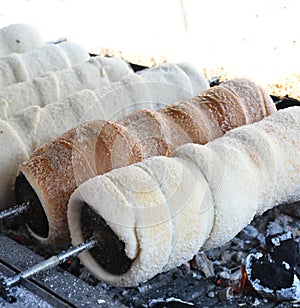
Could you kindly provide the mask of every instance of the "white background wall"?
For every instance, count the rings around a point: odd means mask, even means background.
[[[296,0],[216,0],[212,1],[194,0],[39,0],[0,0],[0,27],[14,22],[29,23],[37,27],[43,35],[46,40],[53,40],[61,37],[65,37],[82,45],[91,52],[97,52],[101,47],[105,47],[128,54],[138,54],[159,59],[165,58],[169,61],[187,61],[206,69],[213,70],[225,69],[234,75],[248,77],[263,83],[272,82],[287,75],[294,74],[300,75],[300,62],[297,58],[300,54],[300,1]]]

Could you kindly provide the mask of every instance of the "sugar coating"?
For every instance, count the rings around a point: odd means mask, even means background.
[[[247,106],[248,113],[247,117],[248,121],[247,125],[257,121],[263,117],[267,116],[275,111],[275,106],[272,101],[271,97],[266,93],[265,89],[257,85],[253,82],[247,79],[239,78],[237,83],[237,79],[230,80],[223,83],[222,86],[229,89],[239,97],[241,93],[246,94],[241,98],[243,105]],[[257,111],[254,110],[260,110],[260,113]]]
[[[211,249],[222,245],[231,239],[249,223],[255,215],[259,215],[278,204],[300,201],[300,180],[299,171],[300,163],[299,158],[300,142],[300,107],[291,107],[287,109],[277,112],[259,122],[232,130],[223,137],[210,142],[205,146],[217,156],[213,163],[219,161],[219,172],[213,171],[216,176],[212,177],[210,184],[215,202],[215,212],[214,225],[210,236],[202,249]],[[199,151],[197,145],[185,145],[175,151],[173,156],[187,157],[198,164],[202,171],[206,169],[206,163],[199,159],[203,150]]]
[[[157,274],[170,268],[169,261],[174,266],[186,262],[201,248],[213,248],[226,243],[246,226],[257,212],[262,213],[278,203],[300,200],[300,158],[299,154],[300,136],[300,107],[292,107],[273,114],[257,123],[232,130],[222,137],[203,145],[195,144],[186,144],[175,150],[170,158],[161,156],[151,158],[130,166],[116,169],[101,176],[97,176],[80,185],[72,195],[69,204],[68,217],[73,245],[83,241],[80,223],[80,206],[84,201],[97,211],[117,234],[120,234],[120,222],[126,222],[127,211],[119,211],[116,218],[113,213],[123,204],[131,211],[128,230],[136,235],[131,237],[119,235],[127,247],[138,247],[138,250],[131,251],[130,256],[135,255],[131,268],[123,275],[113,275],[102,269],[88,252],[80,255],[81,261],[99,279],[118,286],[134,286],[151,278]],[[278,174],[277,181],[272,180],[274,191],[269,188],[270,175],[266,169],[273,164]],[[104,196],[108,184],[115,188]],[[184,207],[178,211],[179,202],[185,200]],[[256,144],[252,134],[259,134],[259,140]],[[250,140],[254,147],[250,148],[245,140]],[[272,158],[268,164],[266,158],[269,154]],[[123,202],[118,201],[121,196]]]
[[[44,208],[51,212],[47,219],[52,226],[48,235],[42,241],[48,244],[57,243],[58,234],[62,243],[64,237],[67,245],[69,241],[69,235],[67,225],[63,219],[58,226],[57,214],[66,216],[68,198],[75,188],[73,184],[79,185],[91,177],[137,162],[149,157],[160,155],[168,156],[178,146],[191,142],[203,144],[220,136],[229,130],[247,123],[248,106],[243,106],[239,97],[224,87],[213,87],[201,93],[188,101],[182,101],[167,106],[157,111],[147,109],[138,111],[120,119],[117,123],[100,121],[87,122],[66,133],[61,137],[47,144],[33,154],[30,161],[22,164],[20,169],[32,186],[39,194],[42,190],[43,194],[40,200]],[[160,80],[167,80],[166,75],[161,75],[164,67],[167,72],[177,72],[177,66],[173,71],[172,66],[168,65],[154,70],[155,74],[160,72]],[[129,85],[131,89],[136,89],[127,80],[140,80],[145,74],[129,76],[119,83]],[[51,185],[43,185],[41,178],[48,176]],[[56,163],[58,167],[51,167],[52,156],[56,157]],[[50,130],[45,130],[46,135],[58,127],[58,123],[53,121],[56,125]],[[45,165],[39,158],[48,158],[49,163]],[[141,86],[146,87],[146,83],[137,83],[139,91]],[[130,91],[130,95],[140,95],[139,92]],[[40,138],[47,140],[40,129]],[[94,92],[84,92],[90,95],[92,101]],[[66,160],[64,154],[73,151]],[[89,101],[87,95],[83,101]],[[258,103],[261,109],[265,105]],[[66,176],[60,176],[65,171]],[[64,142],[69,141],[70,146]],[[146,70],[149,76],[150,70]],[[76,102],[77,107],[81,104]],[[122,90],[127,89],[121,86]],[[197,243],[202,239],[198,238]],[[150,80],[154,80],[153,75]],[[74,104],[74,99],[70,100]],[[256,111],[261,114],[261,110]],[[34,166],[30,163],[34,161]],[[174,263],[170,259],[170,264]]]
[[[0,58],[11,53],[23,53],[28,51],[32,49],[41,48],[44,44],[43,38],[39,32],[34,26],[26,24],[21,24],[12,24],[7,26],[0,29]]]
[[[104,178],[109,178],[128,203],[134,214],[134,223],[129,225],[136,230],[135,244],[125,242],[125,246],[136,246],[140,248],[129,271],[119,276],[107,272],[100,267],[90,254],[81,256],[83,263],[98,277],[109,283],[126,286],[135,285],[192,258],[199,248],[206,245],[216,245],[221,239],[225,242],[224,233],[231,237],[233,233],[249,223],[256,213],[258,196],[254,193],[261,182],[255,180],[259,175],[248,162],[244,154],[234,142],[225,136],[209,143],[205,146],[191,143],[178,148],[173,154],[173,159],[162,156],[152,157],[132,166],[115,169],[101,177],[95,177],[80,185],[78,189],[81,193],[79,200],[76,190],[69,201],[69,222],[73,244],[78,244],[82,238],[78,235],[81,231],[72,234],[73,223],[78,227],[80,222],[72,222],[75,215],[80,218],[79,210],[72,204],[84,202],[95,208],[102,218],[108,204],[117,204],[112,194],[101,197],[102,193],[95,199],[86,202],[89,197],[87,190],[91,189],[95,192],[101,192]],[[156,147],[159,143],[149,142],[151,133],[172,148],[175,141],[180,145],[188,143],[188,139],[180,141],[171,137],[179,135],[180,127],[191,139],[193,138],[199,143],[203,136],[197,133],[197,129],[213,130],[215,126],[219,125],[218,133],[224,129],[235,131],[234,126],[249,123],[248,114],[256,109],[244,101],[251,99],[241,99],[243,93],[236,94],[224,87],[214,87],[203,92],[188,102],[179,102],[157,111],[140,111],[123,119],[119,122],[139,138],[143,144],[145,156],[160,152]],[[257,106],[256,115],[251,115],[251,120],[262,118],[266,111],[259,95],[255,95]],[[212,117],[197,115],[196,109],[204,106],[207,110],[209,105],[213,105]],[[226,109],[233,99],[236,112],[226,116]],[[119,220],[111,218],[107,220],[113,230],[119,227]],[[229,215],[233,208],[240,215]],[[203,132],[204,137],[214,135]],[[162,124],[167,121],[174,126]],[[245,91],[245,95],[249,95],[250,91]],[[252,82],[248,85],[252,89]],[[233,186],[238,189],[232,191]],[[110,208],[111,214],[115,210]],[[236,179],[241,179],[237,184]],[[223,138],[228,141],[224,143]],[[256,87],[256,91],[261,91]]]
[[[131,112],[147,107],[157,108],[161,102],[171,103],[182,98],[189,99],[203,90],[203,85],[193,88],[191,93],[191,83],[187,78],[187,74],[175,64],[166,64],[161,67],[157,67],[148,70],[142,74],[131,74],[122,78],[120,81],[113,82],[96,90],[91,90],[87,89],[73,93],[60,102],[56,102],[49,104],[44,107],[36,106],[31,106],[21,111],[7,120],[3,122],[8,124],[10,129],[16,135],[22,143],[22,150],[26,150],[27,158],[39,147],[45,143],[59,136],[68,130],[86,121],[102,119],[112,120],[112,118],[119,119]],[[14,161],[13,165],[8,166],[0,151],[0,164],[2,169],[10,168],[4,173],[6,176],[0,183],[1,189],[4,193],[0,195],[0,209],[6,208],[13,204],[12,191],[13,187],[7,184],[13,182],[18,171],[18,165],[26,159],[20,159],[14,147],[10,147],[10,143],[5,143],[6,149],[10,154],[11,160]],[[159,84],[161,80],[174,87],[187,88],[189,91],[178,92],[178,98],[176,99],[172,88],[163,88],[161,93],[157,93],[157,88],[152,86],[154,83]],[[199,77],[204,79],[203,75],[199,73]],[[157,101],[158,96],[163,101]]]
[[[21,54],[17,53],[12,53],[6,56],[0,58],[0,87],[4,87],[15,83],[27,81],[44,74],[49,71],[54,71],[72,67],[73,66],[88,60],[90,55],[78,45],[74,43],[65,42],[60,44],[49,44],[37,49],[33,49]]]
[[[48,104],[55,102],[61,101],[73,92],[79,91],[85,89],[89,89],[93,90],[117,81],[125,76],[133,73],[133,71],[126,62],[116,57],[103,57],[97,56],[75,66],[62,70],[54,71],[50,71],[39,77],[23,82],[16,83],[0,89],[0,119],[8,119],[21,110],[29,106],[36,105],[43,107]]]

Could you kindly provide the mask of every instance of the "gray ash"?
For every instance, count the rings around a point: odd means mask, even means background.
[[[205,252],[200,252],[189,262],[166,273],[159,274],[149,281],[133,288],[118,288],[110,286],[96,279],[76,259],[72,259],[63,266],[66,269],[95,288],[112,296],[114,300],[128,307],[149,307],[155,303],[159,304],[159,301],[165,302],[169,299],[174,298],[189,303],[193,303],[195,307],[252,307],[256,306],[275,307],[279,303],[274,299],[266,298],[254,291],[249,285],[242,287],[239,277],[246,259],[249,254],[265,250],[268,240],[267,236],[289,231],[293,234],[294,239],[298,244],[300,240],[300,219],[283,213],[282,208],[286,210],[288,206],[281,206],[267,212],[263,215],[255,218],[253,222],[245,228],[233,239],[228,243],[216,249]],[[2,232],[19,241],[45,257],[49,257],[52,253],[47,251],[26,233],[26,228],[19,225],[19,229],[7,229],[2,226]],[[293,307],[293,303],[289,301],[281,301],[281,307]]]

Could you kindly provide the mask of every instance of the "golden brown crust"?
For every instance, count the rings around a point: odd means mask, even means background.
[[[95,147],[95,154],[94,158],[96,163],[96,170],[97,174],[102,174],[111,170],[117,168],[129,165],[140,161],[143,159],[142,146],[140,140],[135,136],[129,132],[126,128],[119,124],[110,122],[106,122],[102,128],[97,139]]]
[[[47,145],[40,150],[38,156],[37,154],[29,160],[23,163],[20,167],[20,171],[25,175],[27,180],[37,194],[47,216],[49,225],[49,233],[51,238],[48,242],[47,238],[41,241],[46,244],[50,244],[54,243],[58,246],[65,243],[69,235],[67,228],[61,228],[61,226],[67,226],[67,221],[65,213],[70,194],[74,191],[77,186],[72,167],[72,144],[64,140],[57,140],[52,143]],[[68,183],[68,190],[65,190],[65,186],[64,183]]]
[[[265,117],[276,111],[274,104],[270,96],[261,87],[257,85],[253,82],[247,79],[241,78],[227,81],[220,85],[233,93],[238,97],[242,104],[245,108],[247,120],[247,124],[250,124],[259,121]]]
[[[229,130],[261,119],[274,111],[264,91],[252,83],[242,80],[240,85],[238,81],[227,82],[224,86],[219,86],[208,89],[187,102],[179,102],[166,107],[159,111],[141,110],[126,117],[115,123],[107,121],[93,121],[84,123],[67,132],[60,137],[42,147],[33,153],[31,159],[21,165],[20,169],[38,195],[49,221],[49,236],[44,240],[48,243],[69,243],[69,237],[66,219],[67,206],[70,195],[79,185],[95,175],[102,174],[111,170],[134,163],[151,156],[167,155],[178,146],[192,142],[202,144],[221,136]]]
[[[166,155],[170,152],[169,143],[166,136],[167,136],[160,118],[157,112],[145,109],[147,110],[141,110],[134,113],[118,121],[119,124],[125,127],[134,135],[139,139],[142,144],[143,150],[143,154],[144,158],[160,155]]]
[[[31,159],[21,164],[19,169],[24,175],[32,187],[37,193],[47,217],[49,225],[49,233],[48,238],[38,238],[46,244],[54,244],[58,246],[68,244],[69,234],[66,214],[68,201],[71,194],[79,185],[88,179],[102,173],[110,171],[113,168],[125,166],[142,160],[141,146],[130,134],[125,128],[117,124],[106,121],[92,121],[86,123],[67,132],[59,138],[46,144],[33,153]],[[115,158],[120,158],[120,153],[123,153],[122,158],[118,160]]]
[[[275,105],[273,101],[271,100],[269,95],[268,94],[265,89],[260,86],[258,86],[258,88],[260,91],[262,98],[264,106],[266,112],[266,116],[268,116],[275,112],[277,110]]]
[[[201,116],[198,109],[190,102],[178,102],[180,103],[173,104],[167,107],[163,108],[160,112],[161,113],[175,123],[173,134],[176,134],[178,130],[177,126],[181,127],[190,138],[190,142],[199,143],[206,143],[207,139],[205,131],[207,131],[202,126]]]
[[[203,92],[203,95],[200,95],[195,98],[194,103],[197,106],[208,109],[212,121],[216,121],[223,135],[228,131],[232,129],[246,124],[247,122],[246,115],[246,111],[239,98],[233,93],[227,89],[218,85],[217,87],[209,89]]]

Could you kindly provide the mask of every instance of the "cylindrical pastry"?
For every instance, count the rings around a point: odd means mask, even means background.
[[[72,67],[89,59],[89,54],[78,45],[74,43],[65,42],[60,44],[49,44],[37,49],[30,50],[22,54],[14,53],[8,55],[0,58],[0,87],[4,87],[12,84],[29,80],[42,75],[49,71],[54,71]]]
[[[0,58],[11,53],[23,53],[28,51],[32,49],[41,48],[44,44],[42,37],[38,30],[33,26],[26,24],[12,24],[7,26],[0,29]]]
[[[26,82],[16,83],[0,89],[0,119],[6,119],[12,116],[22,109],[33,105],[37,105],[42,107],[50,103],[61,101],[73,92],[79,91],[85,89],[89,89],[93,90],[119,80],[125,76],[134,72],[126,62],[117,57],[98,57],[92,57],[87,61],[70,68],[62,70],[48,72],[41,77],[35,78]]]
[[[182,69],[180,64],[166,64],[159,67],[154,67],[141,74],[132,74],[123,78],[119,81],[108,85],[97,90],[83,90],[68,96],[65,100],[47,105],[42,108],[38,106],[29,107],[6,121],[0,119],[0,143],[1,147],[0,156],[0,172],[2,179],[0,183],[0,209],[4,209],[14,204],[14,184],[19,164],[27,159],[41,145],[59,136],[73,127],[86,121],[98,119],[118,119],[136,110],[147,108],[157,108],[163,103],[171,103],[178,100],[188,99],[199,93],[209,86],[202,73],[193,73],[190,80],[185,65]],[[200,80],[199,84],[194,83],[195,79]],[[183,91],[174,91],[178,88]]]
[[[35,237],[45,244],[64,245],[69,245],[69,234],[66,214],[69,197],[76,187],[90,178],[98,174],[102,174],[116,168],[122,167],[152,156],[162,155],[166,156],[177,147],[190,142],[204,144],[211,140],[221,136],[230,129],[244,125],[255,119],[259,120],[276,110],[270,96],[264,102],[259,95],[261,90],[251,82],[238,79],[230,82],[235,86],[241,82],[248,84],[248,88],[238,96],[231,91],[227,85],[210,88],[188,101],[183,101],[166,106],[158,111],[144,110],[138,111],[121,119],[115,123],[101,121],[87,122],[76,127],[60,137],[36,150],[29,160],[20,165],[21,174],[17,177],[16,188],[16,203],[28,203],[31,211],[25,215],[28,226]],[[43,214],[43,225],[49,225],[48,232],[41,233],[35,222],[42,211]],[[251,104],[243,104],[244,96],[253,92]]]
[[[254,215],[259,214],[280,203],[300,200],[300,107],[293,107],[277,112],[254,124],[234,129],[222,137],[203,145],[189,143],[177,148],[170,157],[156,156],[133,165],[113,170],[103,175],[97,176],[80,185],[71,196],[68,208],[68,220],[73,246],[93,237],[97,239],[98,246],[80,255],[81,262],[94,275],[103,281],[118,286],[132,286],[145,281],[159,273],[170,269],[190,260],[199,249],[210,249],[224,244],[239,232],[253,219]]]

